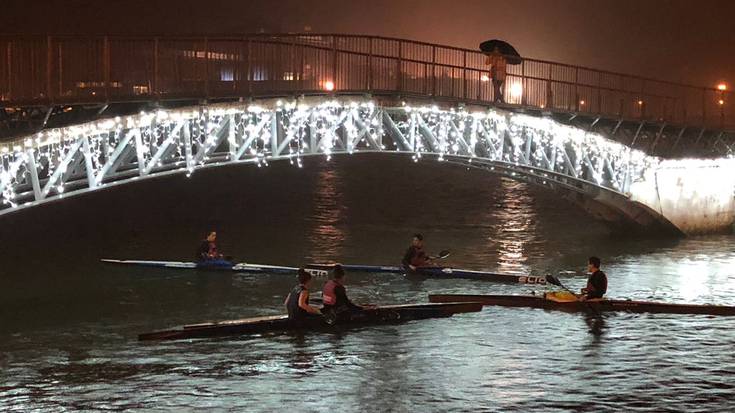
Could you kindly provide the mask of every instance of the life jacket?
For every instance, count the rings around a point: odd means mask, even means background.
[[[330,280],[324,285],[322,297],[324,306],[331,306],[336,305],[337,301],[335,292],[335,288],[339,285],[335,280]]]
[[[426,265],[426,255],[422,248],[414,248],[414,253],[410,261],[411,265],[418,267]]]
[[[209,242],[208,251],[208,255],[211,257],[217,256],[218,255],[216,243],[214,242]]]
[[[302,318],[308,313],[299,306],[299,298],[302,291],[308,291],[303,285],[299,284],[293,288],[290,294],[288,301],[286,305],[288,313],[289,319],[297,319]]]

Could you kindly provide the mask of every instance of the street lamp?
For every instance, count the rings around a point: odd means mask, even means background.
[[[722,91],[726,91],[727,89],[727,85],[724,83],[719,83],[717,86],[717,90]]]

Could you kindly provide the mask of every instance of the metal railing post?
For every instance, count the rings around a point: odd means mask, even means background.
[[[547,85],[546,105],[549,109],[554,107],[554,100],[552,86],[552,64],[549,64],[548,76]]]
[[[467,70],[467,53],[465,50],[463,53],[463,65],[462,74],[463,72],[462,81],[462,97],[466,99],[467,93],[466,94],[467,84],[466,74]]]
[[[601,71],[598,75],[597,102],[597,113],[600,114],[602,113],[602,103],[601,84],[602,74]]]
[[[296,45],[296,36],[293,36],[290,47],[291,47],[289,55],[289,71],[291,75],[288,83],[292,86],[288,88],[291,91],[297,90],[296,75],[295,61]]]
[[[105,102],[109,101],[110,89],[111,72],[110,61],[110,55],[109,40],[108,36],[104,36],[103,41],[103,71],[105,94]]]
[[[205,67],[204,74],[204,91],[205,99],[209,99],[209,46],[208,37],[205,37],[204,40]]]
[[[579,112],[580,108],[580,103],[578,87],[579,67],[575,67],[575,81],[574,85],[575,103],[573,107],[575,107],[577,112]]]
[[[366,91],[370,91],[372,87],[372,72],[373,50],[373,37],[369,37],[369,51],[367,68],[366,85]]]
[[[436,96],[436,46],[432,46],[432,96]]]
[[[527,84],[525,68],[525,59],[521,61],[522,90],[521,103],[522,106],[526,106],[527,102]]]
[[[8,99],[12,99],[13,92],[12,81],[12,49],[13,41],[9,39],[6,52],[7,58],[7,70],[8,92]]]
[[[62,44],[63,43],[59,42],[58,47],[58,83],[58,95],[62,97],[63,91],[63,61]]]
[[[233,75],[233,90],[235,94],[239,96],[242,91],[242,84],[244,77],[244,70],[243,66],[244,56],[244,49],[246,46],[246,42],[245,38],[242,38],[239,43],[238,48],[237,73]]]
[[[398,42],[398,55],[396,73],[396,90],[401,92],[402,88],[402,43],[403,43],[400,39]]]
[[[246,75],[248,86],[248,95],[251,96],[253,95],[253,85],[251,61],[252,61],[252,40],[249,36],[247,39],[247,60],[246,67],[247,75]]]
[[[51,102],[52,100],[52,88],[51,84],[52,74],[52,62],[53,58],[52,45],[52,36],[48,35],[47,38],[47,45],[46,68],[46,88],[45,88],[47,96],[48,101]]]
[[[332,66],[331,75],[332,79],[331,79],[335,92],[337,88],[337,47],[336,42],[337,44],[336,36],[332,36]]]
[[[160,85],[159,84],[159,39],[157,36],[154,40],[154,69],[153,86],[151,92],[152,95],[157,97],[160,94],[159,89]]]

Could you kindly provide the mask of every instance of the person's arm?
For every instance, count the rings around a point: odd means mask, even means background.
[[[413,257],[413,248],[409,247],[404,255],[402,262],[404,268],[409,268],[413,271],[415,271],[416,267],[412,265],[411,264],[411,260]]]
[[[308,301],[309,299],[309,295],[308,291],[305,290],[300,293],[299,298],[299,307],[311,314],[321,314],[320,310],[316,308],[309,305]]]
[[[205,260],[208,256],[208,243],[204,240],[200,245],[198,249],[198,259],[201,260]]]
[[[284,306],[288,307],[289,298],[290,300],[291,293],[289,293],[286,298],[284,302]]]
[[[360,306],[355,304],[350,301],[346,294],[346,288],[343,286],[338,286],[335,290],[335,294],[337,298],[337,303],[343,302],[349,308],[355,310],[360,310],[363,308]]]

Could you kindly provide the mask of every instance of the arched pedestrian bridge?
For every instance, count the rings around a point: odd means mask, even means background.
[[[234,164],[265,165],[283,159],[300,166],[303,157],[387,153],[407,156],[418,162],[446,162],[480,169],[551,188],[603,219],[627,227],[691,233],[731,230],[734,215],[735,159],[701,160],[663,160],[591,132],[544,118],[491,108],[478,110],[420,105],[391,104],[368,98],[314,97],[310,98],[261,100],[250,103],[213,104],[116,117],[42,132],[0,147],[0,215],[125,183],[176,173],[190,174],[202,168]]]
[[[524,57],[520,65],[510,66],[504,87],[506,102],[496,103],[484,54],[474,50],[373,36],[308,34],[261,34],[236,36],[150,37],[102,36],[0,36],[0,215],[128,182],[226,164],[250,163],[262,166],[279,159],[299,164],[304,156],[380,152],[407,155],[418,161],[435,160],[483,169],[550,188],[595,215],[625,228],[693,233],[730,231],[735,215],[732,156],[735,148],[735,111],[730,91],[675,83]]]

